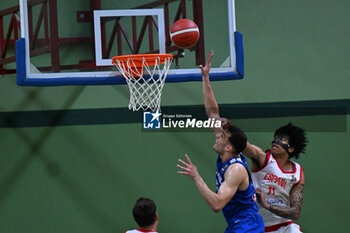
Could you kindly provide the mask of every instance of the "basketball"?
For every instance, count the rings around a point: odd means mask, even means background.
[[[172,41],[177,47],[182,48],[189,48],[195,45],[199,39],[199,35],[200,35],[198,26],[191,20],[187,19],[180,19],[173,24],[170,31],[170,36]]]

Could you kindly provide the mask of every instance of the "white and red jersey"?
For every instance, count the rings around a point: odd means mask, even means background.
[[[265,195],[268,203],[270,204],[290,207],[290,193],[294,185],[299,184],[301,180],[302,172],[302,167],[297,163],[292,161],[293,165],[293,171],[285,171],[281,168],[276,160],[272,155],[270,150],[267,150],[267,156],[265,162],[261,168],[252,171],[252,176],[254,188],[260,188]],[[270,228],[273,229],[279,226],[287,224],[292,222],[292,220],[281,217],[271,212],[260,206],[259,207],[259,212],[263,218],[266,228]]]
[[[135,230],[131,230],[124,232],[127,233],[146,233],[144,232],[151,233],[156,233],[158,232],[150,231],[146,231],[139,229],[133,229]]]

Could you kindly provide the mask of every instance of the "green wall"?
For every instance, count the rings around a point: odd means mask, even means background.
[[[159,232],[223,232],[226,224],[221,213],[215,215],[203,200],[190,179],[176,174],[177,159],[187,152],[198,167],[200,173],[211,188],[215,187],[215,166],[216,156],[211,149],[215,139],[211,133],[202,131],[150,132],[142,130],[141,114],[126,110],[129,96],[127,86],[17,87],[15,75],[5,75],[0,78],[0,232],[13,233],[25,232],[46,233],[94,233],[121,232],[136,227],[131,214],[131,208],[138,197],[143,196],[151,197],[157,204],[160,218]],[[350,2],[344,0],[328,1],[312,0],[306,1],[249,0],[236,2],[237,28],[244,36],[245,79],[237,81],[214,82],[213,88],[226,116],[247,131],[250,142],[265,148],[269,147],[275,127],[292,121],[307,129],[309,141],[306,153],[298,161],[303,165],[306,178],[302,215],[297,223],[301,225],[304,232],[346,232],[350,227],[348,216],[349,202],[346,194],[349,190],[347,166],[350,162],[348,144],[350,140],[350,101],[349,86],[350,34],[348,13],[350,9]],[[173,106],[190,105],[197,109],[202,106],[202,91],[200,82],[167,84],[163,92],[162,105],[169,110]],[[1,1],[1,9],[17,4],[17,1]]]

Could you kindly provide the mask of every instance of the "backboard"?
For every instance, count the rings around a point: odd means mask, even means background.
[[[118,1],[96,0],[87,1],[79,0],[75,1],[61,0],[40,0],[34,1],[20,0],[21,37],[16,43],[17,84],[22,85],[36,86],[77,85],[91,85],[126,84],[125,80],[113,65],[111,61],[112,57],[119,55],[154,53],[170,53],[174,55],[174,60],[165,82],[174,82],[197,81],[201,80],[199,65],[204,64],[210,51],[214,51],[214,57],[210,76],[213,81],[219,80],[242,79],[244,74],[242,37],[240,33],[236,31],[235,10],[235,0],[217,1],[193,0],[167,0],[161,1],[139,0],[122,0]],[[179,49],[170,40],[169,31],[173,23],[182,18],[192,19],[198,25],[200,32],[200,38],[195,47],[188,49]]]

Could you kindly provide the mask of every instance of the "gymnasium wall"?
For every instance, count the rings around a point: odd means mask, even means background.
[[[13,233],[25,232],[46,233],[91,233],[122,232],[136,227],[131,214],[131,209],[137,198],[143,196],[153,198],[157,204],[159,216],[159,232],[224,232],[226,225],[222,213],[214,214],[201,197],[192,181],[186,177],[176,174],[177,159],[189,155],[205,181],[214,191],[216,154],[211,150],[215,140],[209,131],[142,131],[142,114],[127,110],[129,92],[127,86],[75,86],[53,87],[17,87],[15,75],[2,75],[0,82],[0,232]],[[309,142],[306,153],[297,161],[303,165],[306,178],[303,209],[298,223],[304,232],[346,232],[350,227],[348,216],[349,203],[346,193],[349,193],[347,166],[350,162],[348,150],[350,115],[349,75],[350,45],[348,41],[350,34],[348,13],[350,9],[350,2],[345,0],[327,1],[312,0],[278,1],[249,0],[236,2],[237,29],[244,37],[245,75],[244,80],[216,82],[212,84],[223,114],[246,131],[250,142],[265,149],[269,147],[275,128],[291,121],[305,128],[308,133]],[[163,91],[162,104],[165,110],[186,105],[197,110],[203,106],[201,82],[167,84]],[[213,1],[204,0],[206,13],[214,11]],[[1,9],[17,4],[14,0],[0,2]],[[221,51],[214,51],[216,57]]]

